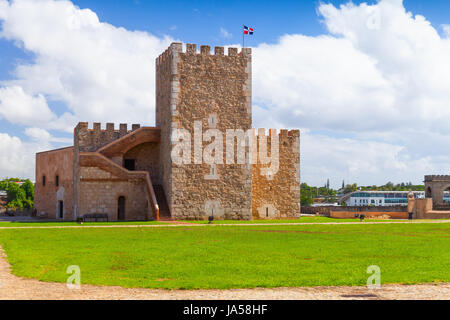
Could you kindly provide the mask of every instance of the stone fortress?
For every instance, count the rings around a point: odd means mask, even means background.
[[[124,220],[183,219],[204,219],[212,215],[217,219],[267,219],[300,217],[300,130],[276,130],[252,129],[252,62],[251,49],[245,48],[238,52],[237,48],[229,48],[226,55],[223,47],[215,47],[213,55],[209,46],[201,46],[198,53],[196,45],[187,44],[185,52],[181,43],[172,43],[168,49],[156,59],[156,127],[142,127],[133,124],[130,131],[125,123],[117,129],[109,122],[103,130],[100,123],[94,123],[92,128],[85,122],[78,123],[74,131],[74,146],[66,148],[38,153],[36,159],[35,206],[39,214],[52,219],[73,220],[88,214],[107,214],[110,221]]]

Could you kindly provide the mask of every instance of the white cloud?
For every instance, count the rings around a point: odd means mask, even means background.
[[[264,106],[265,120],[268,114],[273,122],[286,127],[300,126],[311,132],[303,136],[302,141],[307,147],[302,148],[304,160],[302,164],[303,176],[307,182],[322,184],[326,176],[334,175],[338,186],[346,175],[353,182],[368,184],[390,180],[421,182],[424,174],[448,172],[450,128],[447,124],[450,120],[450,89],[450,39],[440,37],[438,32],[423,16],[407,13],[400,0],[383,0],[374,5],[345,4],[337,8],[330,4],[321,4],[318,10],[330,34],[316,37],[309,37],[301,35],[284,35],[276,44],[261,44],[253,50],[253,77],[254,100],[258,105]],[[323,136],[317,134],[324,132],[330,140],[324,140]]]
[[[69,1],[39,0],[16,0],[8,4],[5,0],[0,0],[0,16],[3,21],[0,37],[15,41],[26,50],[35,53],[35,63],[18,65],[15,71],[16,80],[4,82],[4,86],[18,86],[31,96],[45,95],[49,101],[63,101],[73,115],[73,121],[78,120],[108,122],[132,122],[154,124],[154,113],[155,59],[171,42],[170,38],[161,39],[145,32],[131,31],[100,22],[96,14],[88,9],[81,10]]]
[[[443,24],[442,27],[444,33],[447,38],[450,38],[450,25],[446,24]]]
[[[302,172],[301,173],[302,181],[314,181],[318,185],[323,185],[329,177],[334,187],[339,187],[344,179],[346,183],[363,182],[369,185],[376,184],[380,185],[389,181],[396,182],[408,182],[421,183],[425,174],[432,172],[442,173],[450,172],[450,155],[433,156],[429,155],[419,155],[412,157],[406,152],[405,147],[396,144],[394,139],[392,143],[371,141],[363,139],[341,138],[335,138],[324,135],[305,133],[301,137]]]
[[[45,98],[42,94],[38,94],[35,96],[31,96],[25,93],[22,87],[16,86],[0,88],[0,115],[10,122],[14,124],[32,125],[38,122],[42,122],[47,123],[56,119],[56,115],[52,112],[48,106]]]
[[[260,104],[267,105],[288,124],[294,123],[313,129],[342,130],[351,132],[404,129],[413,126],[427,130],[437,128],[450,132],[450,128],[441,120],[450,118],[448,103],[450,96],[447,83],[450,83],[450,40],[440,38],[436,30],[421,16],[413,17],[405,11],[400,1],[383,0],[376,5],[342,5],[339,10],[332,5],[321,5],[319,9],[331,36],[310,37],[299,35],[286,35],[273,45],[263,44],[254,49],[254,86],[255,100]],[[378,12],[380,22],[368,23],[373,12]]]
[[[232,34],[225,29],[226,28],[221,27],[220,29],[220,33],[222,37],[228,39],[232,37]]]
[[[69,145],[73,143],[73,139],[53,137],[47,130],[40,128],[32,127],[25,129],[25,134],[31,138],[34,141],[42,143],[48,143],[53,142],[64,143]]]
[[[5,133],[0,133],[0,178],[11,177],[24,177],[34,179],[35,173],[34,169],[35,153],[51,148],[52,148],[52,145],[47,143],[40,143],[34,142],[30,143],[24,142],[19,138]]]

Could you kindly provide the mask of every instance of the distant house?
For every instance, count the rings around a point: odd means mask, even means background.
[[[409,191],[357,191],[350,194],[348,201],[346,201],[347,206],[407,206],[408,204],[408,197]],[[414,196],[416,199],[425,198],[425,191],[413,191]],[[446,196],[450,197],[450,194]]]

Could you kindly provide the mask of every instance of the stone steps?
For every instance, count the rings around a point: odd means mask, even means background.
[[[173,221],[172,216],[171,218],[170,210],[168,206],[167,201],[163,187],[160,185],[153,185],[153,187],[158,205],[159,207],[159,216],[161,221]]]

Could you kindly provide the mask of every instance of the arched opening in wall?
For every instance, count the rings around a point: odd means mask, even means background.
[[[58,201],[58,217],[59,219],[63,219],[64,217],[64,202],[62,201]]]
[[[125,220],[125,203],[126,201],[124,196],[120,196],[118,199],[118,220],[121,221]]]
[[[425,196],[427,198],[432,198],[432,191],[431,187],[427,187],[426,189]]]
[[[450,186],[446,188],[443,191],[443,199],[442,199],[444,204],[450,205]]]

